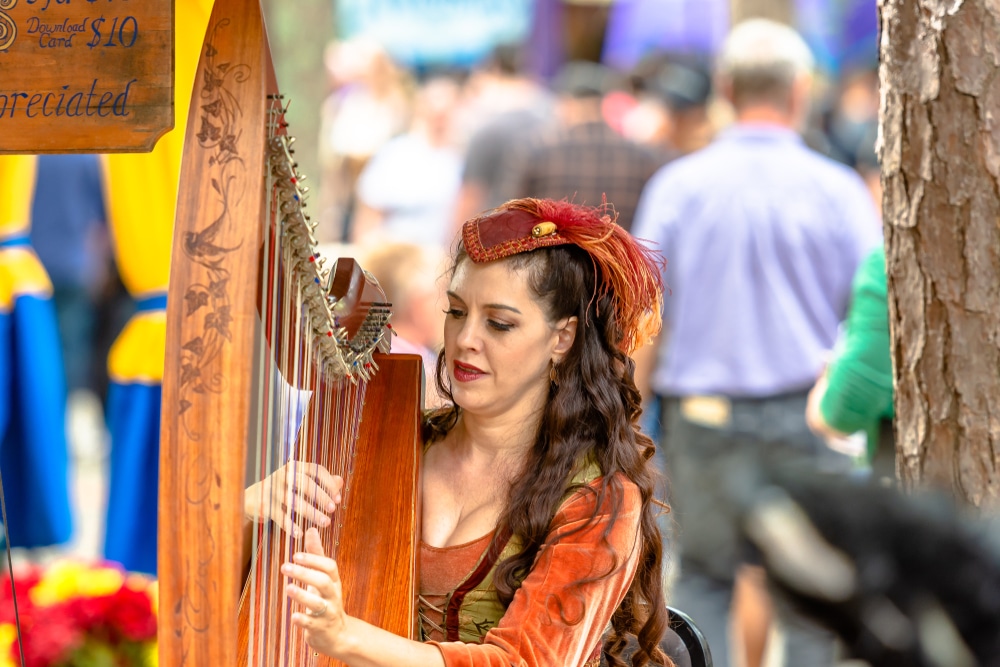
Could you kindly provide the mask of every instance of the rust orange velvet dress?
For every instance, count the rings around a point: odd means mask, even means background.
[[[492,572],[497,561],[519,550],[517,538],[489,540],[487,535],[473,542],[446,549],[421,548],[421,567],[429,576],[427,583],[422,575],[420,614],[425,637],[442,652],[447,667],[574,667],[598,664],[602,639],[613,614],[622,601],[632,581],[638,564],[641,500],[638,488],[621,474],[610,486],[594,521],[589,523],[597,503],[595,490],[600,480],[593,476],[595,466],[590,466],[582,475],[588,488],[576,490],[564,501],[551,522],[550,531],[531,569],[506,610],[498,601],[492,586]],[[454,572],[457,585],[447,594],[442,589],[450,565],[461,568]],[[621,502],[616,520],[611,521],[615,494]]]

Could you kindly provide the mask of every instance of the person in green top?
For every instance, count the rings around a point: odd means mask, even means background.
[[[890,338],[884,249],[880,246],[864,260],[856,273],[852,288],[852,298],[841,348],[811,392],[807,407],[807,422],[814,432],[829,439],[840,438],[862,431],[867,435],[866,461],[877,478],[895,478],[894,449],[891,422],[893,415],[893,376],[890,349]]]

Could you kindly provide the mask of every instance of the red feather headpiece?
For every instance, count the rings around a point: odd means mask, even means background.
[[[618,324],[623,332],[622,349],[626,354],[631,354],[657,334],[660,328],[663,285],[661,275],[663,261],[659,254],[641,244],[615,222],[613,208],[606,203],[599,207],[590,207],[559,201],[526,198],[511,201],[463,224],[462,232],[463,244],[470,258],[477,263],[490,262],[544,247],[571,244],[578,246],[587,252],[593,261],[601,282],[594,293],[600,297],[610,293]]]

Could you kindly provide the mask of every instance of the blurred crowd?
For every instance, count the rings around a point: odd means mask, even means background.
[[[710,56],[685,53],[650,53],[628,72],[593,62],[573,61],[565,64],[550,81],[540,81],[525,69],[525,54],[519,44],[499,45],[481,65],[470,70],[426,69],[414,71],[394,63],[385,50],[369,39],[332,42],[326,52],[329,94],[322,108],[320,136],[319,240],[324,243],[349,244],[363,249],[398,244],[415,254],[439,256],[452,245],[462,222],[511,198],[530,196],[563,199],[590,205],[611,202],[619,224],[629,230],[645,184],[661,166],[704,147],[735,118],[731,104],[713,88],[714,64]],[[807,143],[820,152],[859,171],[879,201],[879,174],[875,151],[878,116],[877,74],[873,68],[815,77],[811,97],[811,112],[802,131]],[[426,349],[436,347],[440,323],[429,317],[427,333],[413,332],[413,342]]]

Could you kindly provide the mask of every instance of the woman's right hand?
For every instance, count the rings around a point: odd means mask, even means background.
[[[283,466],[263,480],[247,488],[244,495],[244,510],[247,520],[259,523],[273,521],[294,537],[300,537],[302,528],[297,525],[304,521],[310,525],[325,527],[331,524],[331,515],[342,500],[343,479],[319,464],[299,461],[293,461]]]
[[[302,606],[301,610],[292,614],[291,621],[304,630],[306,643],[317,652],[333,657],[339,655],[338,646],[342,641],[347,629],[348,617],[343,606],[343,592],[337,563],[325,554],[318,532],[311,528],[306,534],[304,542],[304,551],[293,554],[293,561],[282,565],[281,572],[291,580],[285,590],[289,598]]]

